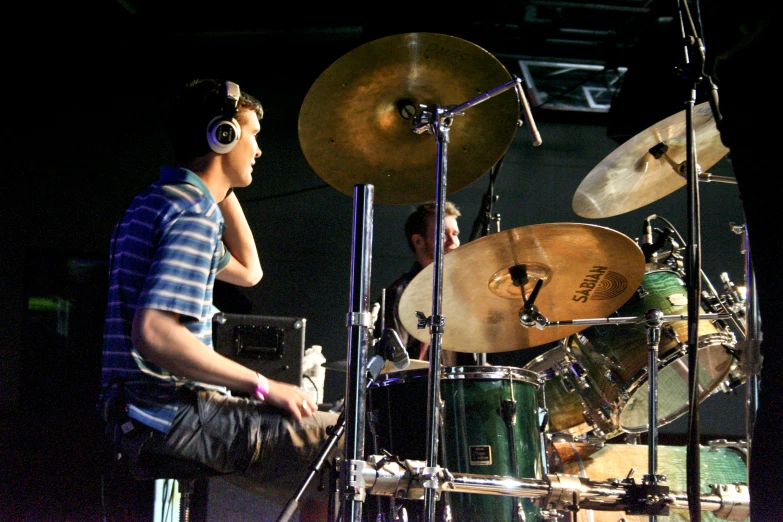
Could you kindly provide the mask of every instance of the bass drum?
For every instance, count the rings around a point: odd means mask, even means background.
[[[536,374],[519,368],[483,366],[444,367],[440,382],[442,408],[439,449],[439,464],[451,472],[506,477],[543,479],[546,459],[537,417],[537,396],[540,384]],[[365,455],[389,453],[401,459],[426,460],[426,442],[428,370],[391,372],[381,376],[368,388],[367,403],[368,421],[365,440]],[[522,519],[531,522],[540,520],[540,509],[534,500],[501,495],[444,493],[436,508],[439,521],[452,520],[456,522],[510,522]],[[379,520],[390,522],[405,508],[409,522],[422,520],[424,500],[407,500],[368,495],[365,503],[368,522]]]
[[[561,473],[599,481],[626,478],[633,467],[636,471],[634,476],[638,483],[648,471],[648,445],[612,444],[598,445],[574,442],[553,442],[550,449],[549,466],[550,473]],[[736,444],[722,443],[699,447],[700,473],[700,489],[702,493],[711,493],[710,484],[747,484],[747,459],[745,451]],[[658,445],[656,449],[656,474],[665,475],[667,484],[671,492],[679,492],[686,496],[688,479],[687,466],[687,447]],[[574,522],[649,522],[649,516],[628,515],[621,511],[578,510]],[[671,509],[668,517],[662,517],[668,522],[687,522],[690,518],[688,509]],[[706,522],[724,520],[711,512],[702,510],[701,519]]]

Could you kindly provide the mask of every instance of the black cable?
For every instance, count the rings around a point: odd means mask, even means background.
[[[323,395],[323,390],[319,390],[318,386],[316,384],[313,380],[309,375],[303,375],[303,378],[307,379],[313,386],[314,391],[315,390],[316,394],[316,398],[315,400],[317,404],[318,400],[319,394],[323,401],[323,399],[324,393]]]

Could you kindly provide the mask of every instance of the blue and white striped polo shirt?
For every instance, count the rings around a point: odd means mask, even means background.
[[[225,226],[222,214],[206,186],[196,174],[186,169],[163,167],[158,180],[136,196],[115,228],[110,250],[109,288],[103,340],[102,385],[121,380],[124,384],[130,416],[146,425],[164,432],[168,430],[179,406],[179,391],[182,387],[226,390],[222,388],[178,378],[144,358],[131,344],[131,331],[134,314],[138,308],[150,308],[179,313],[184,325],[211,350],[212,344],[213,289],[216,273],[228,263],[229,258],[221,239]]]

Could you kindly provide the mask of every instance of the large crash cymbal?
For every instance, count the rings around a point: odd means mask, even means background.
[[[458,352],[489,353],[523,349],[562,339],[588,326],[527,327],[521,324],[519,314],[524,305],[520,286],[513,284],[526,274],[525,299],[529,298],[539,279],[544,281],[533,303],[550,322],[584,319],[603,319],[615,312],[629,299],[641,284],[645,269],[644,256],[636,243],[625,235],[605,227],[573,223],[557,223],[521,227],[485,236],[461,246],[443,256],[443,270],[442,313],[445,318],[445,328],[441,343],[442,348]],[[399,304],[399,313],[404,327],[419,340],[430,343],[430,328],[418,329],[416,311],[431,317],[434,264],[430,264],[415,277],[404,291]]]
[[[572,205],[576,214],[588,218],[601,218],[615,216],[641,207],[662,198],[687,184],[684,170],[680,173],[681,167],[687,160],[687,135],[685,110],[661,121],[626,141],[610,154],[585,177],[574,195]],[[709,103],[705,102],[693,108],[693,124],[695,135],[696,159],[703,173],[710,168],[728,153],[728,149],[722,144]]]
[[[484,49],[459,38],[433,33],[411,33],[384,37],[362,45],[337,60],[319,76],[306,95],[299,115],[299,137],[302,149],[310,165],[322,179],[345,194],[352,195],[356,184],[373,184],[375,202],[397,204],[417,203],[434,199],[438,174],[437,139],[431,132],[415,133],[413,127],[414,118],[402,116],[406,109],[416,111],[421,103],[447,109],[473,100],[481,94],[507,83],[513,78],[502,64]],[[457,192],[479,178],[498,162],[510,145],[519,122],[519,103],[513,88],[468,108],[461,114],[455,115],[450,128],[446,159],[447,193]]]

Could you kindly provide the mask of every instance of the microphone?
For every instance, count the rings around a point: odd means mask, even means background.
[[[534,121],[531,108],[519,79],[518,78],[514,85],[520,107],[520,108],[524,116],[524,120],[528,123],[530,137],[532,142],[533,146],[540,146],[542,143],[542,139]],[[520,121],[518,126],[522,126],[522,121]]]
[[[410,364],[410,359],[407,351],[403,345],[400,336],[394,329],[386,328],[383,332],[379,341],[379,345],[377,353],[381,354],[384,358],[390,361],[397,370],[405,370]]]
[[[644,221],[641,241],[640,243],[640,247],[645,257],[645,262],[648,263],[652,261],[652,257],[654,253],[653,246],[653,241],[652,230],[650,220],[654,219],[655,215],[650,215]]]
[[[673,231],[666,227],[662,230],[660,229],[656,229],[660,234],[651,246],[652,254],[656,253],[665,245],[669,238],[673,233]]]

